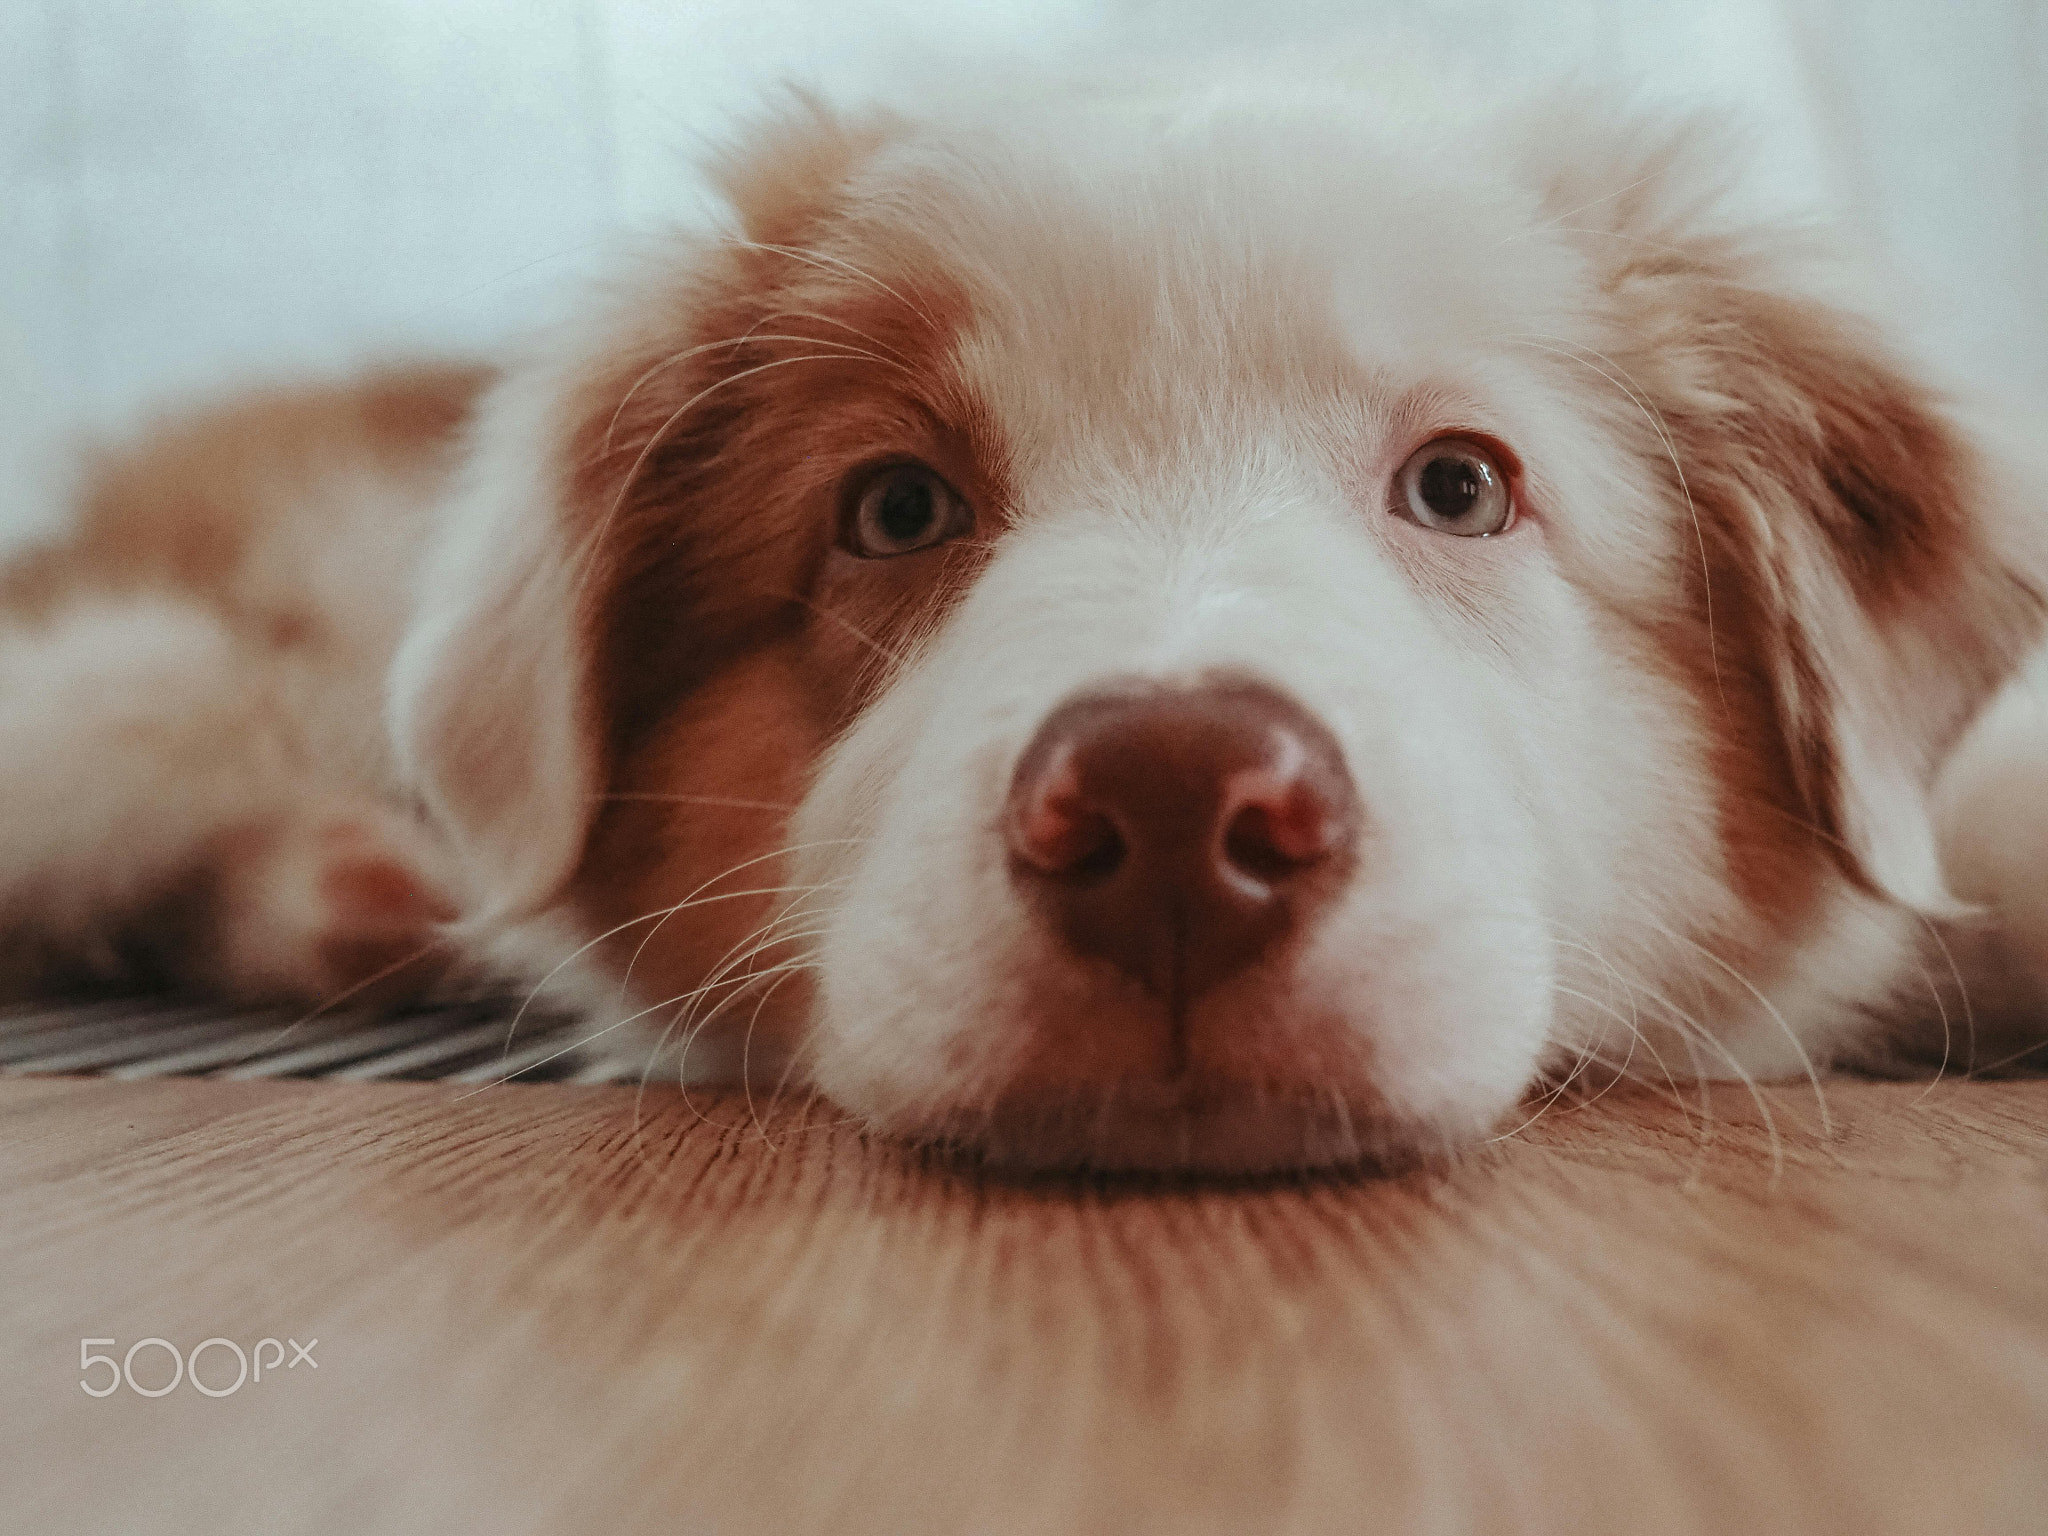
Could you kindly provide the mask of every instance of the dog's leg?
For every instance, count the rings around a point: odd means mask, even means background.
[[[210,989],[245,997],[278,997],[307,1001],[386,1001],[416,993],[446,971],[450,959],[441,929],[457,912],[428,871],[433,859],[424,839],[402,819],[373,804],[309,801],[265,822],[239,827],[210,849],[205,864],[211,901],[207,939],[195,952],[195,980]]]
[[[297,737],[290,710],[274,695],[263,661],[202,606],[161,596],[73,606],[46,623],[0,631],[0,978],[13,993],[81,978],[155,981],[240,998],[321,1002],[367,981],[379,995],[420,987],[440,969],[440,923],[454,915],[434,871],[434,847],[404,813],[325,772]]]

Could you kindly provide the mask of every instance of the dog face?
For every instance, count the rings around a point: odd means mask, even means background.
[[[1534,108],[1481,121],[1390,124],[1344,96],[1317,103],[1067,101],[991,125],[789,115],[724,169],[745,237],[657,261],[622,305],[504,384],[478,421],[468,478],[396,676],[397,734],[496,916],[565,905],[664,1024],[724,1017],[883,1130],[966,1143],[1007,1162],[1246,1169],[1409,1156],[1479,1136],[1544,1072],[1655,1059],[1663,1072],[1765,1069],[1819,1049],[1865,995],[1839,978],[1897,939],[1896,911],[1940,901],[1923,797],[1941,749],[2039,626],[1984,465],[1858,324],[1814,295],[1796,255],[1716,214],[1702,191],[1711,142]]]

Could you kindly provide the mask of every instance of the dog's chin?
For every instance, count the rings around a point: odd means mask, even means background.
[[[1386,1106],[1295,1086],[1131,1078],[1059,1091],[1003,1094],[970,1113],[959,1111],[903,1131],[915,1139],[939,1143],[981,1166],[1008,1173],[1115,1173],[1245,1177],[1325,1170],[1391,1174],[1442,1161],[1484,1128],[1476,1124],[1449,1129],[1391,1115]]]

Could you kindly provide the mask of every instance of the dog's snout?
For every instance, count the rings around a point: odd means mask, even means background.
[[[1081,695],[1053,710],[1019,761],[1010,790],[1005,825],[1014,876],[1076,951],[1107,959],[1176,1006],[1256,958],[1300,924],[1340,884],[1351,863],[1360,818],[1356,793],[1336,740],[1306,709],[1274,688],[1247,679],[1178,687],[1136,685]]]

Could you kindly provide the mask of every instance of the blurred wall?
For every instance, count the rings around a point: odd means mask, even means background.
[[[690,156],[768,83],[789,76],[841,93],[913,94],[946,61],[1118,45],[1183,51],[1325,35],[1387,15],[1504,65],[1534,54],[1640,76],[1670,95],[1741,101],[1762,123],[1786,188],[1837,202],[1898,257],[1931,337],[1989,373],[2048,393],[2048,27],[2036,0],[1274,0],[1008,0],[948,5],[891,0],[0,0],[0,532],[47,516],[45,490],[77,430],[112,431],[165,397],[387,353],[480,347],[541,314],[615,227],[694,216]]]

